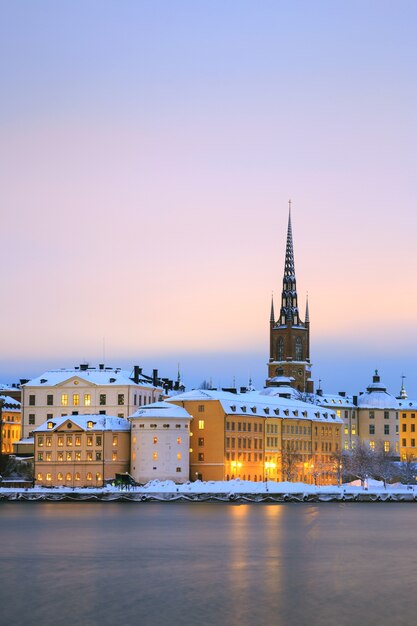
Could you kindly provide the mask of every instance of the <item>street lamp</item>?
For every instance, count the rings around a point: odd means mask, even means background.
[[[242,463],[239,461],[231,461],[231,466],[235,474],[234,477],[237,478],[237,474],[239,470],[242,466]]]
[[[269,461],[267,463],[266,461],[264,465],[265,469],[265,479],[266,491],[268,491],[268,480],[269,470],[271,469],[275,469],[276,467],[276,463]]]

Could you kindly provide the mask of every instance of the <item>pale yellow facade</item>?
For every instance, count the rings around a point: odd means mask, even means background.
[[[117,473],[125,473],[129,471],[130,453],[130,424],[124,420],[118,420],[126,423],[119,429],[109,423],[107,428],[100,428],[100,422],[103,418],[99,415],[85,416],[86,422],[85,427],[69,417],[65,418],[58,418],[62,423],[54,426],[54,420],[50,420],[35,431],[34,436],[35,455],[34,460],[34,480],[36,486],[101,487],[105,481],[113,479]],[[106,422],[117,419],[109,417]]]
[[[13,454],[13,444],[19,441],[21,436],[21,415],[20,410],[9,410],[3,407],[1,425],[2,431],[2,454]]]

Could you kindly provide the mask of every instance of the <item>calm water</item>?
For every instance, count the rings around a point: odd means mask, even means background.
[[[0,503],[1,551],[0,624],[9,625],[155,625],[305,625],[415,624],[417,619],[417,506],[412,504],[381,503],[252,505],[210,504],[37,503]]]

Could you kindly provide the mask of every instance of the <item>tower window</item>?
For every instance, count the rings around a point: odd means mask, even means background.
[[[277,345],[277,360],[279,361],[283,361],[284,359],[284,341],[282,337],[281,336],[278,340]]]
[[[296,339],[295,350],[295,357],[296,361],[302,361],[302,342],[301,337],[297,337]]]

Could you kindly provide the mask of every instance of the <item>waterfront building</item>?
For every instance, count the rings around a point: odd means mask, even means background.
[[[253,481],[276,480],[302,481],[311,483],[332,484],[336,483],[337,467],[341,451],[341,432],[343,422],[332,409],[325,410],[315,405],[291,398],[280,388],[270,388],[260,392],[236,393],[213,390],[195,390],[178,395],[168,401],[183,407],[191,416],[190,477],[205,480],[228,480],[234,478]]]
[[[386,386],[382,383],[377,369],[371,384],[368,385],[365,393],[359,395],[357,399],[358,421],[358,432],[360,440],[369,446],[372,450],[381,445],[384,451],[398,457],[400,453],[399,446],[399,410],[400,408],[398,399],[394,396],[387,392]]]
[[[82,415],[60,416],[48,420],[34,430],[34,481],[36,486],[64,486],[76,488],[81,487],[102,487],[105,481],[112,480],[117,473],[125,473],[129,471],[130,449],[130,422],[123,418],[99,414],[84,414]]]
[[[400,428],[399,439],[399,453],[401,461],[417,461],[417,428],[416,424],[417,406],[417,401],[408,399],[407,396],[398,398],[399,410],[399,424]]]
[[[272,297],[269,329],[270,339],[270,354],[268,366],[268,377],[266,381],[266,386],[273,386],[278,378],[283,376],[289,378],[292,386],[302,392],[313,393],[313,382],[311,378],[310,347],[310,325],[308,300],[306,304],[305,319],[304,323],[300,318],[296,281],[293,241],[291,219],[291,202],[288,220],[287,238],[284,267],[283,282],[279,315],[275,319],[274,302]]]
[[[13,445],[21,438],[21,409],[20,402],[9,396],[5,395],[0,395],[0,436],[1,444],[0,446],[2,454],[8,455],[13,453]]]
[[[359,439],[358,424],[358,413],[354,397],[348,395],[343,391],[336,394],[325,394],[319,388],[313,398],[314,403],[324,408],[329,408],[337,413],[335,414],[343,420],[342,437],[342,449],[346,451],[353,449]]]
[[[118,368],[106,367],[103,363],[97,368],[82,364],[72,369],[50,370],[22,385],[22,438],[30,437],[33,431],[47,420],[60,416],[86,414],[114,415],[126,419],[139,407],[162,399],[164,391],[155,369],[152,381],[149,377],[144,378],[139,367],[135,366],[131,374]]]
[[[188,481],[190,477],[189,461],[190,455],[190,427],[191,415],[182,407],[166,402],[158,402],[139,409],[129,418],[131,425],[131,463],[130,474],[137,483],[145,483],[153,479],[164,480],[171,480],[177,483],[182,483]]]

